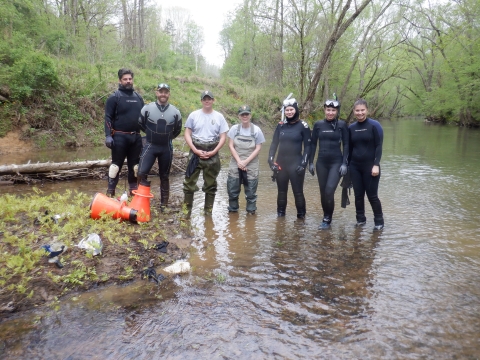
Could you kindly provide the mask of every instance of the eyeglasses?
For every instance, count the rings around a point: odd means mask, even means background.
[[[297,103],[296,99],[292,98],[286,100],[284,100],[283,105],[285,107],[291,106],[295,104],[296,103]]]
[[[165,88],[165,89],[170,90],[170,89],[169,85],[165,83],[160,83],[162,84],[158,84],[157,89],[158,90]]]
[[[324,106],[332,106],[336,108],[336,107],[340,107],[338,106],[340,105],[338,101],[334,100],[326,100]]]

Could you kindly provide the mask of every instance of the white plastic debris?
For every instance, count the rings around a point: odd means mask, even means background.
[[[126,191],[121,195],[121,196],[119,200],[121,201],[119,202],[124,202],[128,200],[128,195]]]
[[[99,235],[95,233],[91,233],[85,238],[80,241],[78,245],[75,245],[78,247],[85,250],[95,256],[102,253],[103,248],[103,244]]]
[[[190,271],[190,263],[186,261],[179,261],[163,269],[165,271],[169,273],[176,274],[188,272]]]

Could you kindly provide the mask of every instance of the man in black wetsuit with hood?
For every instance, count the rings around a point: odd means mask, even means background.
[[[112,163],[109,169],[107,195],[114,196],[116,187],[118,183],[120,170],[127,157],[128,179],[130,193],[138,188],[137,181],[137,176],[138,166],[142,143],[138,121],[141,109],[144,105],[144,101],[140,95],[133,90],[133,71],[123,68],[118,71],[119,84],[118,89],[107,99],[105,107],[105,145],[111,149],[112,159]]]

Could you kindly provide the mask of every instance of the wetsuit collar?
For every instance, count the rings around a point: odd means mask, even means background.
[[[118,89],[127,93],[133,93],[134,91],[133,85],[131,89],[128,89],[123,86],[124,85],[119,84],[118,87]]]
[[[156,103],[157,107],[161,112],[165,112],[168,108],[170,104],[168,103],[165,105],[161,105],[158,101],[154,102]]]

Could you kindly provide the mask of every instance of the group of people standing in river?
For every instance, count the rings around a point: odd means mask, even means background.
[[[286,119],[276,126],[269,152],[268,162],[277,186],[277,215],[282,218],[286,213],[289,183],[292,188],[298,219],[302,222],[306,214],[306,204],[303,188],[306,170],[313,174],[317,173],[323,216],[319,229],[330,229],[334,210],[334,194],[342,176],[350,175],[355,195],[356,226],[366,225],[365,206],[365,193],[370,203],[374,216],[374,230],[382,230],[384,225],[382,207],[378,195],[383,136],[383,130],[378,121],[369,118],[366,100],[360,99],[354,103],[353,112],[356,121],[349,126],[339,118],[340,102],[336,99],[324,101],[325,119],[315,122],[312,132],[307,123],[300,119],[300,113],[296,99],[288,99],[281,105]],[[170,95],[170,87],[164,83],[157,85],[156,92],[157,101],[144,105],[143,99],[133,89],[133,71],[126,69],[119,69],[119,89],[107,99],[105,110],[105,143],[112,151],[112,164],[109,169],[107,194],[114,196],[119,170],[127,157],[129,190],[135,190],[139,183],[148,183],[147,176],[154,163],[158,158],[160,182],[160,208],[162,212],[168,204],[169,194],[169,175],[173,157],[172,140],[180,134],[182,126],[181,112],[168,102]],[[185,217],[190,217],[193,205],[194,193],[199,190],[197,184],[201,172],[204,180],[202,189],[205,194],[204,210],[207,215],[212,213],[217,187],[217,179],[221,166],[218,153],[227,140],[231,155],[228,172],[227,187],[229,199],[228,212],[238,212],[240,189],[243,184],[246,200],[246,212],[251,215],[256,214],[256,195],[259,177],[259,153],[265,138],[260,128],[251,122],[251,108],[245,104],[238,109],[239,123],[230,128],[222,114],[213,109],[215,98],[211,91],[202,91],[200,98],[202,108],[191,113],[185,124],[185,140],[190,149],[189,160],[183,184]],[[146,140],[142,147],[140,130],[146,132]],[[316,164],[315,157],[318,143],[318,154]]]

